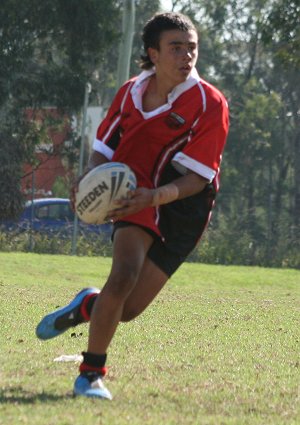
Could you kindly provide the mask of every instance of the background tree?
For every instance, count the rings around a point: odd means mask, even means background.
[[[300,84],[299,77],[300,59],[300,0],[238,0],[174,0],[172,8],[187,14],[199,25],[201,44],[197,67],[202,77],[221,89],[229,100],[231,127],[223,159],[221,189],[210,229],[194,258],[210,262],[300,267],[300,156],[299,112]],[[0,12],[0,217],[11,215],[21,208],[19,185],[23,161],[33,157],[33,145],[48,137],[46,129],[37,128],[34,123],[24,119],[23,108],[37,108],[51,104],[70,114],[80,110],[82,102],[85,82],[89,80],[92,86],[91,104],[107,107],[118,88],[116,68],[122,16],[123,0],[88,0],[82,1],[55,0],[51,2],[2,0]],[[134,36],[130,76],[139,73],[138,62],[142,48],[140,36],[144,23],[160,8],[159,0],[136,0],[136,27]],[[69,157],[73,158],[74,152],[68,150]]]
[[[94,84],[97,89],[97,93],[98,97],[95,96],[93,100],[94,104],[101,104],[106,109],[110,104],[118,88],[118,83],[116,77],[116,65],[118,62],[119,50],[118,46],[108,52],[110,53],[106,55],[101,62],[95,74],[96,80],[94,80]],[[132,51],[129,76],[137,75],[140,71],[138,64],[142,51],[141,32],[146,21],[155,13],[160,9],[160,0],[136,0],[135,5],[135,27],[133,39]],[[120,10],[118,27],[121,28],[122,20],[121,8]]]
[[[0,158],[0,197],[1,201],[0,218],[15,217],[22,209],[22,197],[20,189],[20,178],[24,162],[34,155],[28,155],[28,150],[32,153],[33,146],[24,146],[26,140],[28,145],[27,130],[28,123],[23,110],[36,109],[49,105],[59,108],[65,113],[73,113],[79,110],[82,103],[85,84],[97,68],[104,54],[118,37],[119,5],[118,1],[92,0],[79,1],[55,0],[49,1],[25,0],[21,2],[14,0],[2,0],[0,14],[0,120],[2,124],[0,130],[1,153]],[[29,140],[34,143],[41,143],[37,133]]]
[[[188,1],[173,1],[173,9],[187,13],[200,24],[201,43],[198,67],[203,77],[218,86],[229,99],[231,128],[223,160],[222,186],[212,224],[213,231],[209,232],[210,243],[215,247],[214,256],[217,261],[241,264],[290,265],[299,266],[299,220],[300,215],[299,178],[300,151],[299,140],[299,60],[300,47],[299,0],[290,2],[267,0],[249,0],[233,1],[215,0],[208,2],[202,0]]]
[[[279,91],[284,102],[284,112],[281,117],[282,125],[282,140],[286,140],[286,150],[285,155],[289,160],[282,161],[284,165],[278,166],[281,171],[281,180],[285,180],[289,177],[289,185],[286,189],[289,194],[289,204],[292,221],[291,234],[289,239],[295,250],[299,249],[300,231],[300,115],[299,111],[300,97],[300,82],[299,78],[300,64],[300,1],[298,0],[287,2],[280,0],[274,4],[267,18],[265,25],[263,29],[262,40],[265,46],[272,51],[273,57],[273,75],[276,76],[277,91]],[[281,183],[275,197],[275,205],[281,207],[281,199],[282,185]],[[272,82],[268,80],[269,86]]]

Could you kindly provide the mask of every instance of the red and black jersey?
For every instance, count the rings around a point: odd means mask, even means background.
[[[142,98],[150,77],[155,71],[144,71],[137,77],[131,79],[122,86],[115,97],[105,118],[99,126],[93,148],[106,156],[109,160],[126,163],[132,168],[137,177],[138,185],[142,187],[154,188],[160,185],[161,177],[166,166],[171,163],[180,174],[185,174],[187,169],[191,170],[213,183],[217,191],[219,186],[219,169],[228,131],[228,107],[225,98],[217,89],[200,78],[197,72],[194,68],[189,78],[184,82],[175,87],[168,97],[167,103],[150,112],[144,112],[142,108]],[[150,208],[130,217],[129,221],[148,226],[158,233],[154,208]]]

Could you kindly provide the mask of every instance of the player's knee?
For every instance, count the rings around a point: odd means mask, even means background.
[[[135,308],[129,309],[125,307],[121,318],[121,322],[129,322],[136,318],[141,312],[139,309]]]
[[[123,299],[125,299],[135,286],[138,277],[138,273],[134,268],[129,265],[125,265],[120,267],[111,274],[108,281],[108,288],[111,294],[116,297]]]

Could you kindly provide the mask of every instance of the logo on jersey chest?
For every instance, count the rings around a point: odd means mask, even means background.
[[[166,117],[165,122],[169,128],[176,129],[178,129],[182,127],[185,123],[186,122],[185,119],[178,114],[174,112],[172,112]]]

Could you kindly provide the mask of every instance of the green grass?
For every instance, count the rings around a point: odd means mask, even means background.
[[[0,411],[0,424],[61,425],[144,425],[300,425],[300,361],[299,357],[300,337],[299,309],[300,301],[300,271],[290,270],[184,264],[148,310],[135,321],[120,326],[111,346],[108,359],[109,373],[106,382],[114,397],[112,402],[72,397],[72,386],[78,371],[76,363],[55,363],[53,359],[63,354],[78,354],[86,348],[88,328],[85,324],[53,340],[42,342],[35,337],[35,326],[44,314],[70,300],[76,291],[85,286],[101,286],[109,270],[111,259],[12,253],[0,253]]]

